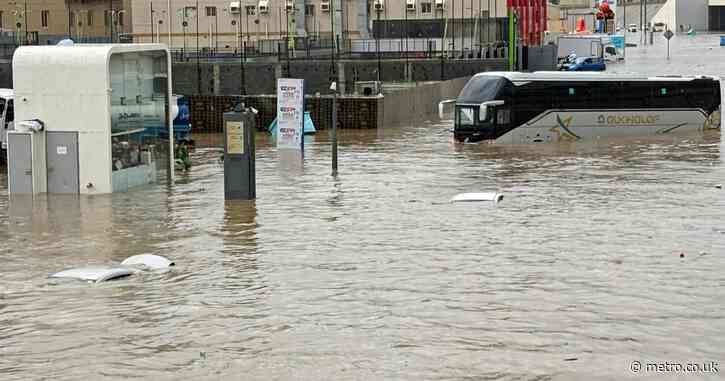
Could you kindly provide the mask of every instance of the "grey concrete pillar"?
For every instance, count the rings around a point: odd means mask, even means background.
[[[338,78],[339,78],[337,86],[338,92],[338,93],[343,95],[346,94],[346,87],[345,85],[346,81],[345,64],[342,62],[338,62],[337,65]]]
[[[213,93],[215,96],[219,96],[221,91],[220,86],[221,88],[220,81],[220,68],[219,64],[214,64],[213,67]]]

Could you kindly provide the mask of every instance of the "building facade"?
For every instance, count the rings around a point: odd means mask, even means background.
[[[126,0],[14,0],[0,3],[0,39],[4,43],[35,43],[44,44],[55,43],[61,39],[70,37],[77,41],[88,42],[109,42],[113,36],[130,32],[130,1]]]
[[[459,24],[459,33],[481,31],[481,23],[495,28],[494,19],[501,21],[507,16],[507,0],[13,0],[0,3],[0,30],[7,39],[33,43],[53,43],[68,37],[80,42],[154,42],[165,43],[173,49],[236,49],[245,42],[253,43],[264,40],[282,40],[303,37],[315,39],[365,39],[374,37],[377,23],[379,31],[389,31],[388,25],[398,25],[398,35],[404,29],[409,37],[440,37]],[[428,36],[408,28],[408,25],[427,25],[437,25],[438,32]],[[555,12],[549,4],[548,29],[560,25],[558,5]]]

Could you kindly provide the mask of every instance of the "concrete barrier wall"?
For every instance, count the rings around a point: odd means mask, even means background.
[[[432,83],[421,83],[411,87],[390,92],[382,96],[365,97],[361,96],[338,96],[338,129],[372,129],[397,126],[429,120],[437,120],[438,102],[444,99],[456,98],[467,82],[469,78],[460,78],[452,80]],[[190,96],[190,115],[194,133],[220,133],[223,129],[223,113],[231,110],[240,101],[258,110],[257,129],[263,132],[276,117],[276,95],[249,95],[244,97],[238,96]],[[328,95],[320,96],[308,96],[305,100],[305,110],[309,111],[316,128],[325,131],[331,127],[332,97]]]
[[[506,70],[506,59],[436,59],[414,60],[391,60],[381,61],[381,78],[383,82],[396,81],[438,81],[470,76],[478,72]],[[241,65],[237,62],[222,62],[218,63],[202,62],[198,65],[195,61],[173,63],[173,90],[175,94],[192,95],[241,95]],[[275,94],[276,78],[287,77],[287,63],[245,63],[246,94]],[[305,79],[306,94],[328,94],[331,75],[331,62],[327,60],[291,62],[289,66],[290,77]],[[356,81],[377,81],[378,64],[376,60],[355,60],[339,62],[337,68],[340,73],[341,87],[351,92]],[[11,62],[0,62],[0,88],[12,88],[12,69]]]
[[[438,103],[443,100],[457,98],[460,92],[471,77],[465,77],[442,82],[432,83],[425,83],[414,87],[385,94],[383,101],[382,112],[383,116],[382,121],[382,126],[387,126],[406,125],[427,120],[438,120]]]
[[[432,59],[411,61],[399,60],[381,61],[381,78],[383,82],[399,81],[438,81],[471,76],[479,72],[505,70],[507,61],[500,59],[469,60]],[[218,63],[201,63],[198,67],[194,61],[173,64],[173,88],[175,93],[187,95],[239,95],[241,91],[241,64],[232,62]],[[245,65],[245,74],[247,94],[274,94],[276,90],[276,79],[287,76],[287,63],[250,63]],[[289,63],[289,77],[305,79],[305,94],[328,94],[331,75],[331,62],[325,60],[315,61],[293,62]],[[353,61],[338,62],[337,69],[340,73],[341,89],[346,89],[345,93],[351,93],[356,81],[376,81],[378,74],[377,60],[357,60]]]

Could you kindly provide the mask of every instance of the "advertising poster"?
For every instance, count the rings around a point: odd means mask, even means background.
[[[280,149],[290,149],[303,150],[304,101],[304,81],[301,79],[279,78],[277,84],[277,147]]]
[[[226,121],[226,134],[227,154],[244,154],[244,127],[242,121]]]

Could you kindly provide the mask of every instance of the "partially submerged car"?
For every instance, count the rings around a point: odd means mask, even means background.
[[[599,57],[579,57],[572,63],[562,65],[562,70],[569,71],[606,71],[606,65],[604,59]]]

